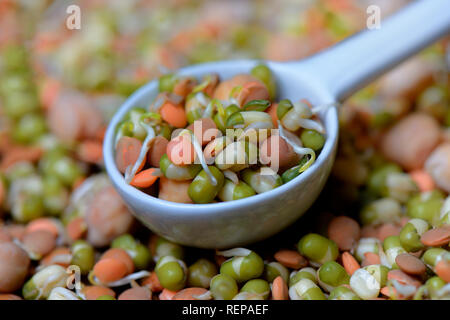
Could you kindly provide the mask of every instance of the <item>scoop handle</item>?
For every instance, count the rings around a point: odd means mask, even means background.
[[[450,32],[450,0],[417,0],[386,19],[381,21],[379,29],[365,30],[350,37],[330,48],[299,62],[292,62],[298,65],[300,72],[307,72],[319,79],[325,87],[337,101],[342,101],[363,87],[388,70]]]

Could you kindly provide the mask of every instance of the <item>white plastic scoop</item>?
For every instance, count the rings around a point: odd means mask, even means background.
[[[227,248],[246,244],[266,238],[278,232],[299,218],[314,202],[326,182],[334,161],[338,137],[338,119],[336,107],[332,107],[320,115],[326,128],[327,140],[317,160],[310,168],[293,180],[271,191],[235,201],[207,204],[183,204],[170,202],[150,196],[127,184],[123,176],[116,167],[114,159],[114,139],[116,127],[132,107],[149,105],[158,93],[158,81],[152,81],[137,91],[126,101],[112,120],[106,133],[104,145],[104,156],[106,169],[115,187],[136,217],[152,230],[170,240],[186,245],[205,248]],[[449,0],[418,0],[393,16],[381,22],[381,29],[366,30],[351,37],[329,49],[302,61],[285,63],[267,62],[276,79],[280,100],[285,98],[297,101],[305,97],[315,105],[330,104],[341,101],[370,82],[375,78],[407,58],[450,32],[450,11]],[[179,74],[200,77],[209,73],[218,73],[223,80],[239,73],[248,73],[259,61],[245,60],[208,63],[180,69]]]

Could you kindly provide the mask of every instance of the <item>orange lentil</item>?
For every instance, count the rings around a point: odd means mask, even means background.
[[[274,126],[274,128],[278,128],[278,119],[279,121],[277,114],[278,103],[272,103],[271,105],[266,111],[271,117],[272,118],[272,122]]]
[[[88,140],[81,142],[81,143],[78,148],[77,154],[80,160],[84,161],[84,162],[97,164],[101,162],[103,157],[102,143],[100,141],[92,140]]]
[[[150,166],[159,168],[160,159],[166,152],[167,145],[169,142],[166,138],[161,136],[158,136],[154,138],[154,139],[148,154],[148,158],[147,162],[151,165]]]
[[[364,258],[361,264],[362,268],[363,267],[371,265],[377,265],[381,263],[379,255],[375,253],[371,252],[368,252],[364,253]]]
[[[296,251],[292,250],[281,250],[274,254],[275,261],[276,260],[284,266],[290,268],[295,269],[299,269],[307,266],[308,262],[307,260]]]
[[[328,234],[329,238],[335,242],[338,246],[340,250],[347,251],[353,248],[353,247],[360,237],[361,230],[358,223],[353,219],[349,217],[345,216],[340,216],[332,219],[328,227]]]
[[[404,254],[400,254],[396,257],[395,261],[399,268],[406,273],[412,275],[421,275],[425,273],[426,269],[426,267],[422,261],[416,257],[412,255],[407,253],[402,253]]]
[[[174,127],[178,128],[182,128],[186,127],[187,123],[187,120],[185,111],[183,107],[179,105],[174,104],[170,101],[166,101],[160,109],[159,111],[161,115],[162,119]]]
[[[6,190],[3,182],[0,178],[0,211],[1,209],[1,208],[5,199],[6,199]]]
[[[149,275],[151,276],[146,277],[141,283],[142,286],[147,286],[153,292],[160,292],[164,289],[160,283],[158,278],[155,272],[153,272]]]
[[[124,249],[116,248],[112,248],[108,250],[102,255],[101,259],[108,259],[110,258],[119,260],[124,263],[127,268],[127,274],[133,273],[134,269],[134,265],[133,261],[129,255]]]
[[[127,275],[127,266],[120,260],[112,258],[104,258],[97,262],[94,267],[93,271],[95,276],[103,283],[107,283],[116,281],[121,279]]]
[[[159,300],[172,300],[173,296],[178,292],[174,291],[171,291],[165,288],[164,288],[160,294],[159,296]]]
[[[60,248],[56,248],[44,257],[40,262],[41,265],[48,266],[54,264],[60,265],[64,267],[68,267],[70,265],[71,259],[71,252],[69,248],[63,247],[58,247]]]
[[[361,238],[376,238],[378,235],[378,231],[376,227],[372,225],[366,225],[361,228]]]
[[[139,157],[140,152],[142,147],[141,141],[135,138],[125,136],[120,138],[117,144],[116,149],[115,161],[118,169],[121,173],[125,173],[128,166],[135,164]],[[145,162],[142,163],[145,164]]]
[[[30,222],[26,227],[25,232],[29,233],[40,230],[45,231],[52,233],[55,237],[58,237],[60,232],[57,226],[53,220],[49,218],[39,218]]]
[[[289,300],[289,295],[288,290],[289,290],[286,283],[281,276],[277,276],[274,280],[272,284],[272,296],[273,300]]]
[[[136,288],[131,288],[127,290],[126,290],[119,295],[118,300],[151,300],[152,294],[151,296],[151,292],[148,288],[144,287],[134,287]]]
[[[51,252],[55,248],[56,244],[56,239],[53,233],[49,232],[45,230],[38,230],[25,234],[23,240],[23,244],[25,248],[33,253],[38,254],[41,256],[45,255]]]
[[[208,118],[202,118],[195,121],[191,124],[185,129],[192,131],[194,133],[196,138],[202,146],[204,146],[222,134],[217,128],[216,124],[212,119]]]
[[[203,288],[191,287],[192,288],[187,288],[182,290],[178,292],[173,296],[171,300],[198,300],[197,296],[201,296],[209,291]]]
[[[390,270],[388,273],[388,280],[396,280],[401,284],[408,285],[412,285],[418,288],[419,287],[421,286],[421,282],[410,276],[401,270],[396,269],[394,270]]]
[[[0,300],[24,300],[21,297],[13,294],[0,294]]]
[[[82,289],[82,291],[85,296],[87,300],[96,300],[98,297],[106,295],[114,297],[116,296],[116,293],[111,289],[106,287],[100,286],[87,286]]]
[[[130,185],[140,188],[147,188],[154,184],[157,181],[158,177],[157,175],[154,175],[155,171],[155,168],[151,168],[142,171],[135,175],[135,176],[130,183]]]
[[[436,274],[443,280],[448,283],[450,283],[450,261],[446,260],[441,260],[436,264],[435,269]]]
[[[435,189],[435,184],[433,179],[429,173],[422,169],[418,169],[418,170],[411,171],[409,174],[411,178],[416,184],[421,192],[431,191]]]
[[[72,220],[67,224],[66,229],[67,234],[69,238],[73,241],[80,239],[84,236],[87,230],[87,225],[83,217],[77,217]]]
[[[14,147],[7,152],[2,159],[0,163],[0,171],[4,171],[14,164],[18,162],[26,161],[27,162],[34,162],[38,161],[41,157],[43,153],[42,149],[38,147],[26,147],[23,146],[19,147]]]
[[[183,79],[182,79],[176,83],[173,89],[173,93],[183,97],[185,98],[189,93],[193,90],[197,83],[196,80],[188,77]]]
[[[243,106],[247,103],[253,100],[269,100],[270,96],[267,88],[265,85],[258,81],[251,81],[253,82],[248,82],[243,85],[242,88],[238,94],[237,99],[240,105]]]
[[[180,166],[192,164],[194,162],[196,154],[193,145],[192,145],[190,137],[185,135],[181,135],[174,138],[167,144],[166,151],[168,157],[171,162],[176,165]]]
[[[386,223],[382,225],[377,229],[377,238],[381,241],[383,242],[387,237],[392,236],[396,236],[400,233],[401,229],[400,226],[396,225],[392,223]]]

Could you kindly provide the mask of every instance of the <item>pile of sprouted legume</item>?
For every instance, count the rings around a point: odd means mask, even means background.
[[[125,177],[127,183],[170,201],[200,204],[241,199],[271,190],[293,179],[312,165],[325,142],[325,129],[316,115],[320,108],[314,108],[305,100],[295,102],[285,99],[278,103],[272,102],[276,88],[270,69],[264,65],[257,65],[247,74],[240,74],[221,82],[217,74],[208,74],[199,84],[195,78],[178,76],[173,74],[165,75],[159,79],[159,94],[147,109],[135,107],[129,111],[125,120],[119,125],[116,140],[116,164]],[[149,190],[160,177],[159,187]]]
[[[67,17],[64,6],[61,16],[39,14],[49,1],[26,2],[5,0],[0,11],[0,299],[153,299],[419,299],[450,299],[450,112],[447,57],[449,53],[449,40],[437,43],[356,95],[340,108],[340,139],[337,157],[330,180],[314,207],[295,225],[278,236],[244,249],[217,251],[183,247],[153,234],[133,218],[102,170],[101,148],[104,129],[111,115],[127,94],[149,79],[159,76],[158,64],[174,69],[190,63],[237,57],[245,57],[284,60],[297,59],[316,51],[366,26],[366,12],[357,8],[360,0],[324,1],[305,9],[300,1],[103,1],[79,0],[86,25],[70,32],[61,27]],[[156,137],[168,129],[155,123],[159,120],[152,116],[144,118],[153,125]],[[136,136],[141,144],[150,130],[145,124]],[[373,4],[397,6],[401,1],[370,0]],[[129,113],[131,122],[139,124],[140,116],[151,111]],[[32,19],[36,14],[46,18],[40,28],[35,28]],[[34,32],[31,39],[22,38],[21,28]],[[150,165],[159,163],[156,157],[148,159]],[[169,30],[176,22],[182,27],[178,30]],[[192,14],[186,24],[187,6]],[[173,189],[165,197],[177,196]],[[169,84],[176,79],[166,75]],[[200,116],[194,112],[187,120]],[[168,141],[172,133],[163,133]]]

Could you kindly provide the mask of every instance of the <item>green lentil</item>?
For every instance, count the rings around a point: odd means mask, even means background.
[[[253,293],[259,295],[264,299],[266,299],[269,297],[270,289],[269,283],[267,281],[260,279],[252,279],[245,283],[245,285],[241,288],[240,292],[246,292]]]
[[[195,287],[209,288],[211,280],[218,272],[216,265],[210,261],[202,258],[198,260],[188,268],[188,286]]]
[[[313,262],[322,264],[329,261],[334,261],[337,257],[339,252],[337,246],[335,242],[324,237],[318,234],[312,233],[306,235],[299,241],[298,246],[298,250],[302,255],[306,257]]]

